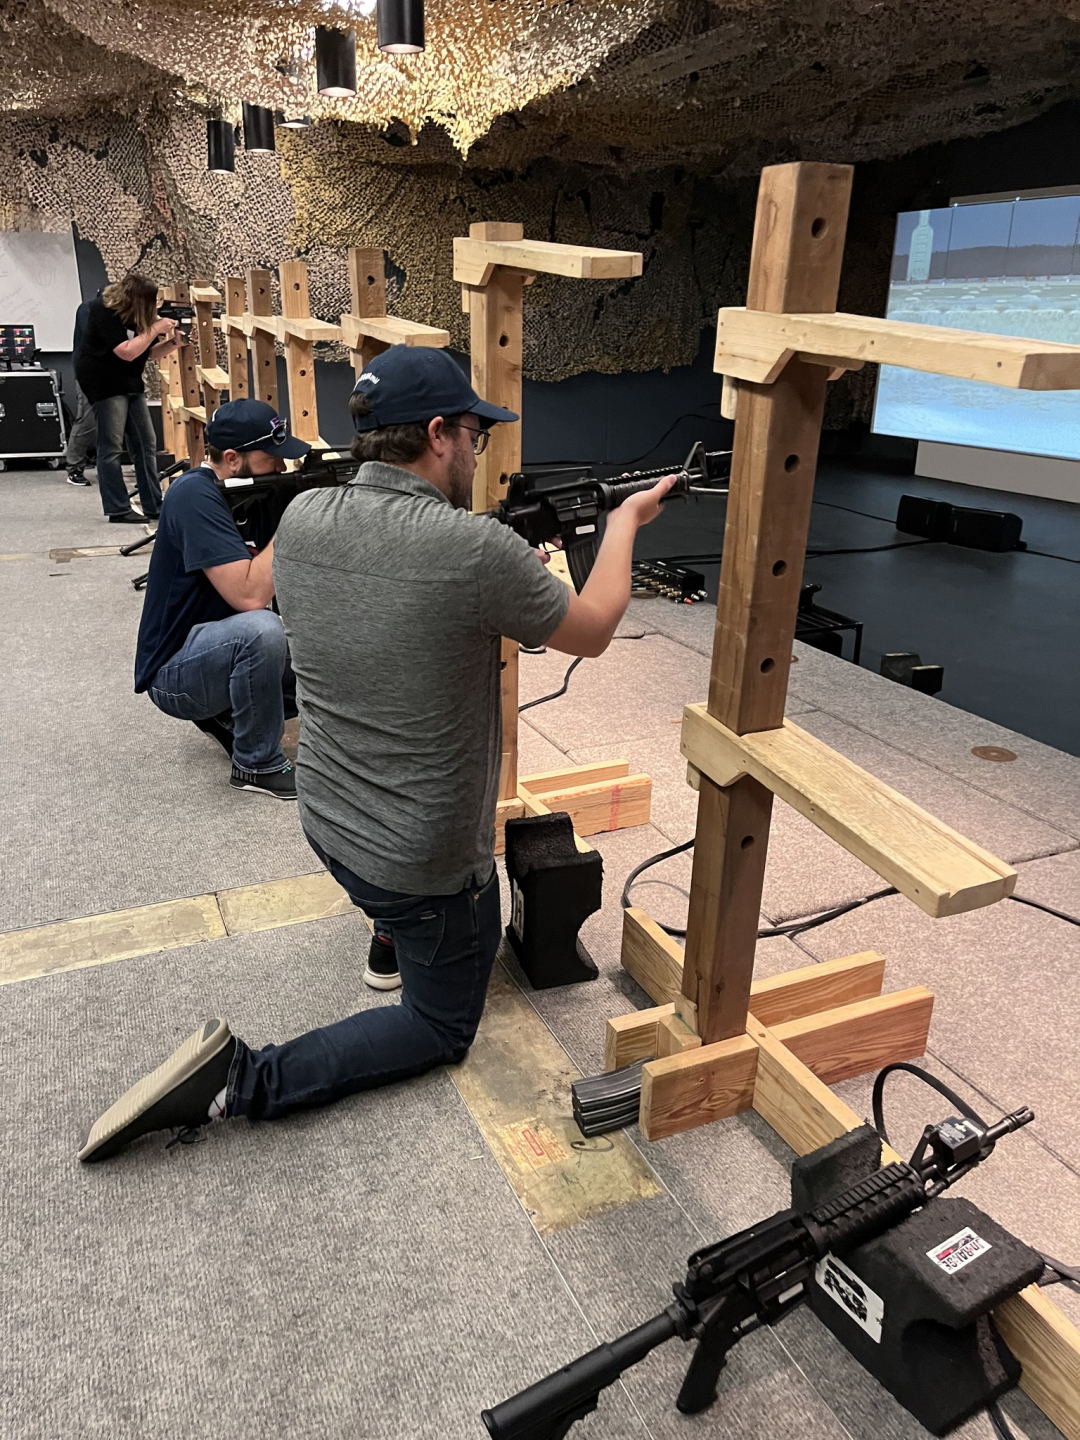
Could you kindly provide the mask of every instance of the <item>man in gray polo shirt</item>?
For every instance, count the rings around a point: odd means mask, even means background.
[[[492,519],[470,514],[473,471],[492,423],[517,421],[516,414],[479,400],[452,357],[440,350],[393,347],[369,363],[353,391],[354,456],[365,463],[349,486],[303,493],[288,507],[275,539],[274,578],[297,678],[301,725],[296,781],[301,819],[313,849],[384,939],[370,958],[366,979],[402,987],[401,1004],[369,1009],[280,1045],[251,1050],[221,1019],[207,1021],[157,1070],[137,1084],[95,1123],[79,1158],[103,1160],[148,1131],[198,1126],[225,1115],[269,1119],[463,1059],[476,1032],[502,931],[494,862],[494,823],[501,754],[500,637],[589,657],[603,654],[628,604],[634,535],[657,514],[671,479],[629,499],[610,516],[591,577],[578,596],[550,574],[524,540]]]

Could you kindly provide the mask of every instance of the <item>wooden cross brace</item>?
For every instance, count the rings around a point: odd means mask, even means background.
[[[626,911],[621,961],[658,1006],[611,1022],[606,1043],[609,1068],[652,1056],[644,1066],[640,1117],[643,1133],[652,1140],[752,1107],[801,1154],[862,1123],[826,1085],[925,1051],[933,999],[922,987],[881,996],[882,958],[870,952],[755,983],[753,972],[773,795],[779,794],[931,916],[958,914],[1009,895],[1016,877],[1010,868],[783,718],[827,377],[870,359],[1021,388],[1080,388],[1080,348],[835,314],[851,182],[851,167],[804,163],[770,167],[761,174],[746,309],[720,312],[716,368],[735,384],[735,439],[708,701],[686,709],[681,740],[699,802],[685,953],[643,911]],[[995,1312],[995,1320],[1024,1367],[1021,1384],[1071,1440],[1080,1440],[1080,1332],[1032,1286]]]
[[[523,289],[539,272],[581,279],[629,278],[642,274],[641,253],[524,240],[521,224],[482,222],[470,225],[470,236],[454,239],[454,279],[462,283],[463,310],[470,316],[472,385],[479,395],[490,402],[522,414]],[[579,767],[521,779],[518,775],[518,645],[503,639],[502,729],[503,747],[499,795],[499,823],[516,813],[539,814],[553,809],[570,812],[580,833],[589,834],[648,822],[652,781],[645,775],[630,776],[627,762],[609,762],[618,769],[596,779],[596,767]],[[521,422],[496,425],[475,470],[472,509],[480,514],[497,507],[505,497],[510,476],[521,469]]]

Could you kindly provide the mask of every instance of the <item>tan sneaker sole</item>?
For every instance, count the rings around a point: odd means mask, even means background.
[[[206,1022],[180,1045],[163,1064],[135,1084],[96,1121],[78,1155],[80,1161],[87,1160],[177,1087],[194,1074],[225,1047],[233,1037],[226,1020],[215,1018]]]

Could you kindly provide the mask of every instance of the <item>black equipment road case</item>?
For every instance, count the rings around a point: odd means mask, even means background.
[[[40,367],[0,369],[0,470],[13,460],[35,458],[48,460],[54,469],[63,463],[66,444],[66,425],[58,382],[54,372]]]

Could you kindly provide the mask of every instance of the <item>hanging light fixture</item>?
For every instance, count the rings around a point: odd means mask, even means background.
[[[353,32],[318,26],[315,29],[315,50],[317,70],[317,86],[319,94],[330,98],[355,96],[356,90],[356,67],[355,38]]]
[[[275,149],[274,126],[274,114],[269,108],[243,102],[243,124],[244,146],[249,153],[260,154],[272,153]]]
[[[306,115],[286,116],[286,112],[277,109],[274,113],[274,124],[281,128],[296,130],[309,128],[312,123],[311,117]]]
[[[388,54],[413,54],[423,52],[425,47],[423,0],[377,0],[377,41],[379,50]]]
[[[235,169],[235,133],[233,125],[228,120],[211,118],[207,120],[207,134],[208,172],[213,173],[233,173]]]

